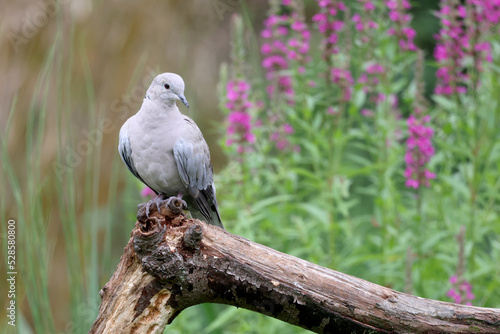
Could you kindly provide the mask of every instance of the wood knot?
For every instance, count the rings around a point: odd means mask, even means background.
[[[184,234],[183,240],[184,246],[190,249],[196,250],[200,248],[200,242],[202,238],[203,230],[202,226],[197,224],[195,224],[188,227]]]
[[[138,220],[138,230],[134,233],[133,246],[136,253],[140,257],[150,253],[162,242],[164,235],[166,231],[166,225],[161,223],[161,220],[155,217],[152,217],[142,222]]]
[[[99,292],[99,294],[102,300],[102,297],[103,299],[105,293],[106,293],[108,289],[108,284],[110,283],[108,283],[102,287]]]
[[[145,235],[148,234],[152,234],[157,233],[160,229],[160,221],[161,220],[154,216],[142,220],[138,220],[140,232]]]

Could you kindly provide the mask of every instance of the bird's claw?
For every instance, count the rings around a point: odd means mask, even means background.
[[[151,206],[155,204],[158,213],[161,213],[161,208],[163,204],[165,207],[170,209],[173,213],[178,214],[182,213],[185,210],[187,210],[187,203],[179,196],[173,196],[166,199],[162,193],[157,196],[144,204],[146,213],[146,217],[150,218],[149,217],[151,212]]]
[[[163,204],[164,200],[164,195],[162,194],[158,194],[155,198],[147,202],[146,207],[146,216],[149,217],[151,211],[150,210],[151,205],[155,204],[158,212],[160,213],[161,211],[161,205]]]
[[[170,208],[171,211],[175,213],[182,213],[183,210],[187,210],[187,203],[179,197],[171,197],[167,199],[166,204],[167,207]]]
[[[161,209],[160,207],[162,203],[163,199],[160,199],[160,201],[155,201],[155,202],[157,209],[158,212],[161,213]]]

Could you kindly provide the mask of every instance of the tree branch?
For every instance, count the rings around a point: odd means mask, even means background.
[[[500,333],[500,310],[461,305],[426,299],[398,292],[355,277],[334,271],[255,243],[198,220],[188,219],[181,214],[183,204],[176,198],[170,198],[159,214],[156,210],[146,217],[144,207],[139,210],[138,220],[116,270],[110,280],[100,291],[102,299],[98,316],[89,333],[160,333],[184,308],[205,302],[228,304],[258,312],[319,333]]]

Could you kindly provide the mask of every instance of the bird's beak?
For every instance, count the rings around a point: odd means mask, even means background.
[[[178,96],[181,102],[188,108],[189,108],[189,104],[187,100],[184,95],[180,94]]]

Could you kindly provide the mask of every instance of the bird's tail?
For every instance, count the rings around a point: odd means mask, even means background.
[[[205,206],[205,210],[202,212],[198,206],[196,200],[192,200],[189,198],[184,197],[183,199],[187,202],[188,209],[192,217],[206,222],[206,223],[214,225],[224,229],[224,227],[220,215],[218,208],[217,202],[216,202],[209,206]]]
[[[195,218],[204,221],[209,224],[217,226],[223,229],[224,229],[223,223],[222,223],[220,215],[217,209],[213,211],[210,218],[208,219],[198,210],[195,208],[189,208],[189,212],[193,218]]]
[[[211,220],[210,224],[221,227],[223,230],[224,228],[220,215],[218,208],[216,205],[213,205],[212,207],[212,211],[216,214],[212,214]]]

